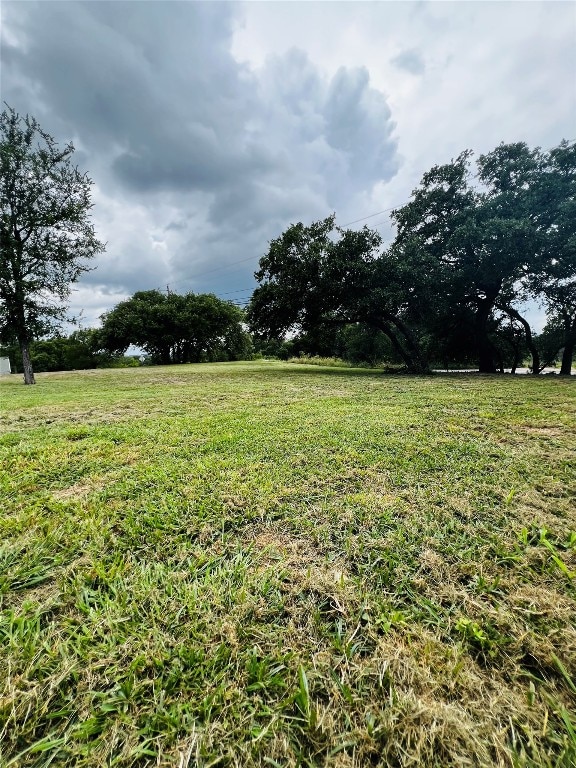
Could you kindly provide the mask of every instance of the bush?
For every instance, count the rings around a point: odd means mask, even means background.
[[[99,367],[117,369],[121,368],[138,367],[141,365],[139,359],[131,356],[122,356],[124,357],[112,358],[107,361]]]
[[[351,367],[348,363],[341,359],[336,357],[326,357],[302,355],[303,356],[289,358],[287,362],[291,363],[313,365],[324,367]]]

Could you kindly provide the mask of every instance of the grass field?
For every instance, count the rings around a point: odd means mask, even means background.
[[[24,387],[16,376],[0,379],[0,538],[0,766],[199,766],[324,766],[334,768],[369,766],[501,766],[576,766],[576,381],[559,378],[454,376],[394,377],[367,371],[260,362],[39,375],[37,387]]]

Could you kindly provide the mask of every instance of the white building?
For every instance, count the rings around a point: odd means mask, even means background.
[[[10,359],[7,357],[0,357],[0,375],[4,375],[11,374],[11,370]]]

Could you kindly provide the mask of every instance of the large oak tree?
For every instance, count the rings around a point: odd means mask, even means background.
[[[560,343],[563,350],[560,374],[570,375],[576,344],[576,142],[564,141],[544,156],[538,185],[534,194],[537,226],[540,238],[539,257],[529,275],[528,284],[534,294],[540,296],[547,311],[549,322],[562,330]]]
[[[474,174],[469,150],[448,164],[434,167],[424,175],[411,200],[392,214],[397,227],[396,248],[419,248],[441,266],[447,300],[442,304],[449,314],[437,313],[433,321],[438,329],[449,329],[449,319],[454,313],[471,312],[471,322],[467,331],[471,345],[475,349],[481,372],[495,372],[498,351],[493,329],[506,326],[498,322],[497,313],[504,313],[524,331],[526,345],[532,356],[532,371],[538,374],[542,368],[538,348],[528,321],[520,314],[520,306],[527,300],[542,301],[564,331],[562,373],[569,373],[576,341],[576,144],[565,142],[547,152],[530,148],[523,142],[500,145],[490,152],[478,157]]]
[[[520,143],[502,144],[473,163],[468,150],[449,163],[431,168],[423,177],[409,202],[391,214],[398,232],[392,246],[382,251],[379,234],[365,227],[357,232],[338,229],[333,216],[310,225],[294,224],[271,243],[255,276],[259,283],[247,312],[253,331],[265,337],[280,337],[285,334],[315,334],[319,328],[360,322],[385,333],[408,369],[416,373],[428,370],[430,360],[476,358],[481,372],[503,370],[505,350],[515,369],[526,349],[531,353],[534,374],[543,368],[530,324],[520,311],[525,300],[542,300],[563,332],[564,353],[561,372],[568,374],[576,341],[576,148],[566,141],[547,153]]]
[[[528,262],[533,261],[537,250],[535,224],[530,218],[530,188],[538,167],[536,154],[522,143],[501,146],[478,159],[478,171],[474,176],[470,170],[471,152],[464,152],[450,163],[434,167],[424,175],[410,202],[392,213],[397,227],[396,248],[404,249],[409,242],[411,249],[418,248],[436,262],[444,277],[443,288],[446,293],[445,307],[451,315],[457,307],[470,309],[472,320],[469,335],[478,357],[480,371],[488,373],[496,370],[497,353],[490,334],[495,309],[503,302],[509,303],[517,295],[519,283],[529,269]]]
[[[413,260],[393,249],[381,252],[381,239],[378,233],[365,227],[358,232],[335,227],[334,215],[307,226],[300,223],[291,225],[281,236],[271,241],[268,252],[260,261],[260,270],[255,274],[260,286],[255,290],[246,315],[253,331],[264,338],[275,338],[287,333],[311,333],[318,327],[345,326],[351,323],[361,323],[386,334],[395,351],[410,371],[422,373],[429,370],[413,322],[426,299],[429,270],[434,266],[426,254],[418,250],[409,254]]]

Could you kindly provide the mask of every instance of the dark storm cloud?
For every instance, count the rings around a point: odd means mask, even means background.
[[[249,79],[227,51],[233,17],[231,6],[192,3],[118,2],[67,3],[47,2],[38,4],[8,5],[8,20],[23,36],[25,44],[21,49],[5,43],[11,72],[18,71],[38,93],[40,104],[47,104],[50,122],[61,120],[64,129],[71,126],[90,147],[108,157],[114,155],[113,170],[118,179],[133,188],[147,190],[170,187],[210,189],[224,183],[228,166],[235,173],[251,163],[250,148],[243,146],[243,126],[251,111]]]
[[[376,182],[392,178],[398,167],[391,112],[383,95],[372,88],[366,68],[340,69],[331,77],[322,72],[297,48],[268,59],[261,69],[253,70],[235,60],[230,51],[234,26],[240,22],[240,4],[181,2],[5,2],[2,8],[2,97],[21,113],[31,113],[62,142],[73,139],[78,149],[76,159],[97,183],[94,219],[109,248],[85,282],[127,292],[186,279],[186,289],[208,290],[211,278],[195,280],[194,276],[254,256],[254,262],[231,270],[231,290],[249,279],[267,245],[290,221],[323,217],[369,191]]]
[[[263,255],[269,240],[278,235],[289,222],[321,218],[345,206],[357,191],[368,189],[377,181],[387,180],[397,172],[396,143],[391,137],[393,127],[390,111],[382,95],[371,88],[367,70],[342,68],[331,78],[323,77],[302,51],[291,49],[282,56],[270,57],[257,77],[253,111],[246,131],[258,139],[263,160],[258,173],[228,174],[226,186],[212,198],[207,220],[212,227],[203,239],[207,252],[199,252],[194,231],[174,256],[174,265],[179,275],[192,275],[191,264],[197,264],[199,273],[209,268],[210,256],[224,263],[246,254]],[[256,257],[254,264],[237,268],[245,283],[258,264]]]

